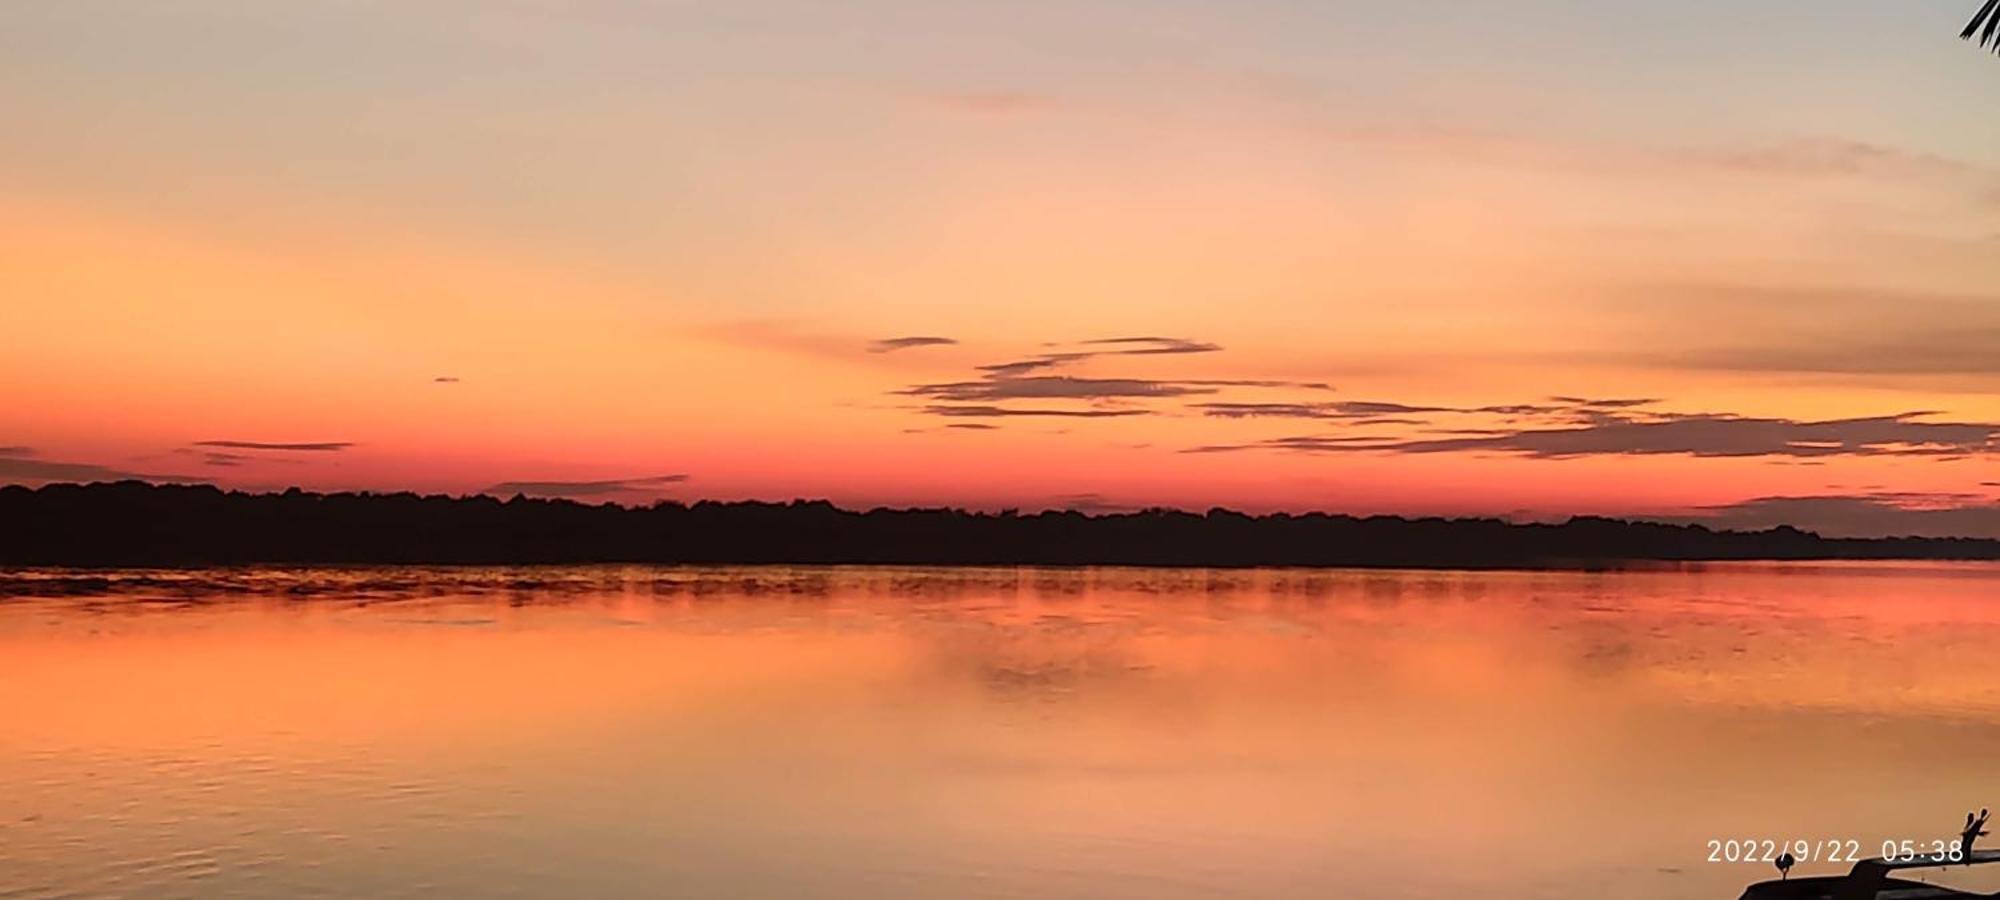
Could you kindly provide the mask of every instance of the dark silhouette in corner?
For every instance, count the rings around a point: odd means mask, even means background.
[[[1075,512],[977,513],[948,509],[844,511],[825,501],[660,503],[643,508],[542,499],[289,491],[261,494],[222,491],[213,487],[126,482],[0,488],[0,565],[163,566],[246,563],[876,563],[957,565],[1328,566],[1447,568],[1535,568],[1645,561],[1868,559],[2000,559],[2000,540],[1952,538],[1834,539],[1787,527],[1748,533],[1580,516],[1561,524],[1514,524],[1492,519],[1361,517],[1318,513],[1252,516],[1221,509],[1200,513],[1166,510],[1096,515]]]
[[[1968,40],[1975,40],[1983,47],[2000,54],[2000,0],[1986,0],[1962,33],[1961,38]]]

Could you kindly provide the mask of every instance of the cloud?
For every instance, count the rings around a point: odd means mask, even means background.
[[[1661,400],[1654,398],[1598,399],[1566,396],[1555,396],[1548,399],[1555,402],[1575,407],[1602,409],[1624,409],[1659,404]]]
[[[2000,424],[1915,422],[1915,418],[1927,413],[1913,412],[1890,416],[1813,421],[1706,414],[1643,419],[1613,417],[1581,427],[1525,430],[1496,436],[1407,442],[1396,448],[1399,452],[1420,453],[1475,449],[1493,449],[1545,458],[1614,454],[1682,454],[1702,457],[1880,455],[1941,455],[2000,452]]]
[[[2000,326],[1880,332],[1869,334],[1823,334],[1791,345],[1744,345],[1702,348],[1672,356],[1676,364],[1710,369],[1738,371],[1874,375],[1951,375],[2000,376]]]
[[[1262,417],[1295,418],[1357,419],[1385,415],[1434,412],[1455,412],[1460,411],[1445,407],[1415,406],[1397,403],[1369,401],[1347,401],[1319,403],[1252,402],[1217,402],[1194,404],[1193,408],[1201,410],[1205,415],[1223,418],[1253,418]]]
[[[1074,346],[1093,349],[1063,350],[1045,353],[1019,360],[979,366],[990,377],[1013,377],[1048,368],[1053,368],[1100,357],[1113,356],[1151,356],[1211,353],[1223,351],[1223,347],[1212,343],[1172,337],[1148,336],[1132,336],[1094,339],[1080,342]]]
[[[1287,418],[1322,418],[1339,417],[1330,404],[1272,402],[1215,402],[1196,404],[1192,407],[1201,410],[1204,415],[1221,418],[1255,418],[1264,417]]]
[[[1053,508],[1069,511],[1088,513],[1106,513],[1129,512],[1137,508],[1131,504],[1118,502],[1103,494],[1090,492],[1058,496],[1051,499]]]
[[[303,442],[293,443],[228,440],[206,440],[193,442],[193,446],[266,451],[289,451],[334,452],[345,450],[356,445],[351,442]]]
[[[1328,452],[1352,452],[1357,450],[1376,449],[1388,439],[1378,437],[1357,435],[1353,436],[1293,436],[1274,438],[1247,444],[1208,445],[1189,448],[1180,452],[1198,454],[1231,452],[1260,449],[1273,450],[1286,450],[1311,453]]]
[[[500,496],[525,495],[529,496],[574,497],[600,496],[652,490],[665,485],[682,483],[691,479],[686,473],[631,478],[582,481],[511,481],[499,483],[485,489],[482,493]]]
[[[77,482],[81,483],[132,480],[173,483],[203,482],[207,479],[181,475],[140,473],[97,464],[43,459],[26,447],[0,447],[0,482]]]
[[[1194,452],[1264,449],[1309,452],[1372,452],[1410,454],[1465,452],[1498,452],[1548,459],[1609,455],[1686,455],[1699,457],[1962,456],[2000,453],[2000,423],[1919,421],[1934,413],[1911,412],[1887,416],[1810,421],[1717,414],[1650,414],[1640,417],[1602,413],[1574,426],[1500,431],[1476,436],[1417,440],[1306,436],[1273,439],[1246,444],[1199,447]]]
[[[1626,317],[1616,336],[1623,342],[1649,350],[1618,355],[1619,362],[1639,362],[1663,368],[1762,373],[1775,372],[1889,377],[1958,376],[1987,381],[2000,376],[2000,308],[1990,295],[1911,292],[1864,288],[1778,289],[1749,285],[1653,285],[1613,295],[1604,307]]]
[[[1317,391],[1333,391],[1333,387],[1326,382],[1253,379],[1195,379],[1178,381],[1178,384],[1202,387],[1233,388],[1239,387],[1281,389],[1293,389]]]
[[[886,353],[904,349],[934,346],[954,345],[959,342],[952,338],[936,336],[907,336],[874,340],[869,346],[868,353]]]
[[[1019,400],[1050,401],[1082,401],[1098,405],[1098,409],[1065,411],[1052,409],[1007,410],[994,406],[948,406],[941,403],[922,408],[933,415],[973,415],[967,410],[982,410],[991,415],[1065,415],[1080,417],[1139,416],[1153,411],[1137,409],[1105,410],[1107,404],[1213,395],[1232,388],[1255,388],[1331,391],[1327,383],[1268,379],[1092,377],[1032,373],[1099,357],[1144,357],[1212,353],[1222,350],[1220,345],[1183,338],[1143,335],[1091,339],[1021,360],[978,366],[979,379],[911,385],[895,393],[958,404],[989,404]]]
[[[978,366],[980,370],[987,373],[989,377],[1013,377],[1020,376],[1042,369],[1060,366],[1090,358],[1099,354],[1083,352],[1045,354],[1027,359]]]
[[[1204,379],[1168,380],[1129,378],[1094,378],[1071,376],[1007,376],[978,380],[915,385],[897,392],[904,395],[955,401],[996,401],[1022,399],[1063,399],[1086,400],[1122,399],[1160,399],[1214,394],[1225,388],[1239,387],[1332,390],[1325,383],[1265,380]]]
[[[967,423],[949,423],[943,427],[951,429],[968,430],[998,430],[1000,426],[984,423],[979,423],[969,422]]]
[[[1899,536],[2000,538],[2000,504],[1976,495],[1952,493],[1884,492],[1849,494],[1759,497],[1732,504],[1704,507],[1698,515],[1668,519],[1679,522],[1696,522],[1714,527],[1737,529],[1761,529],[1787,524],[1808,526],[1824,535],[1840,537],[1888,537]]]
[[[1084,409],[1080,410],[1039,408],[1006,408],[988,405],[954,405],[934,404],[922,408],[922,412],[929,415],[949,417],[990,418],[1013,417],[1113,418],[1149,415],[1151,411],[1140,409]]]
[[[1370,421],[1376,424],[1428,424],[1425,420],[1412,418],[1390,419],[1378,417],[1430,414],[1485,414],[1511,416],[1547,416],[1570,420],[1590,421],[1604,417],[1608,410],[1631,408],[1659,402],[1651,399],[1620,399],[1600,400],[1576,397],[1553,397],[1558,405],[1522,404],[1468,407],[1421,405],[1382,401],[1284,402],[1214,402],[1193,404],[1191,408],[1198,409],[1208,416],[1223,418],[1301,418]]]
[[[1216,344],[1173,337],[1138,336],[1095,339],[1080,342],[1085,345],[1094,346],[1116,345],[1122,348],[1109,352],[1127,355],[1148,355],[1183,354],[1221,352],[1224,348]]]
[[[901,394],[954,401],[992,401],[1022,399],[1164,398],[1215,393],[1217,388],[1197,383],[1125,378],[1088,378],[1068,376],[1029,376],[918,385],[902,390]]]
[[[432,379],[432,383],[447,384],[452,384],[459,383],[461,379],[455,376],[437,376]]]
[[[217,467],[234,467],[239,466],[245,461],[252,458],[245,455],[219,452],[204,452],[202,456],[202,464]]]

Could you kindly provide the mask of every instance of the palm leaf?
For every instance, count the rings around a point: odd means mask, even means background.
[[[1975,15],[1962,34],[1962,39],[1975,40],[1983,47],[2000,53],[2000,0],[1986,0],[1983,6]]]

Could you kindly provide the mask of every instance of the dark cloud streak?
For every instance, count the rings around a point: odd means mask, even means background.
[[[900,350],[933,346],[955,345],[959,341],[947,337],[921,335],[879,339],[869,345],[868,352],[877,354],[894,352]]]
[[[1416,440],[1355,440],[1349,437],[1295,436],[1243,444],[1200,447],[1191,452],[1219,452],[1261,449],[1306,452],[1369,452],[1407,454],[1494,452],[1548,459],[1614,455],[1685,455],[1699,457],[1751,457],[1914,456],[1944,458],[2000,453],[2000,423],[1917,421],[1933,413],[1910,412],[1899,415],[1811,421],[1716,414],[1658,414],[1642,418],[1602,414],[1575,426],[1516,430],[1474,436]]]
[[[43,459],[28,447],[0,447],[0,482],[77,482],[81,483],[135,480],[164,483],[198,483],[207,480],[199,477],[170,474],[139,473],[99,464]]]
[[[1116,418],[1149,415],[1150,411],[1139,409],[1089,409],[1079,410],[1036,408],[1009,408],[987,405],[954,405],[934,404],[922,408],[924,414],[947,417],[988,418],[1023,417],[1094,418]]]
[[[193,446],[248,450],[273,451],[332,452],[343,451],[356,445],[352,442],[339,441],[327,442],[271,442],[232,440],[206,440],[193,442]]]
[[[1088,378],[1069,376],[996,377],[985,380],[916,385],[899,392],[905,395],[952,401],[999,401],[1021,399],[1055,399],[1166,398],[1215,393],[1217,388],[1199,383],[1126,378]]]

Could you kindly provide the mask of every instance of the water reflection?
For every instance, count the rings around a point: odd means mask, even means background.
[[[1706,566],[1616,573],[956,569],[265,569],[0,575],[0,785],[0,888],[18,896],[521,895],[1152,897],[1241,896],[1729,898],[1764,868],[1707,864],[1709,838],[1928,839],[1950,831],[1965,808],[2000,801],[1986,761],[1999,738],[2000,680],[1985,678],[2000,631],[1991,566]]]

